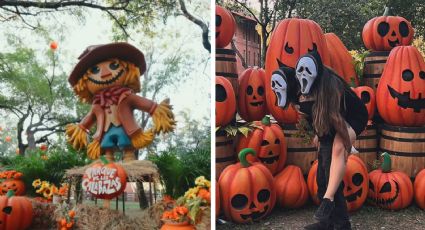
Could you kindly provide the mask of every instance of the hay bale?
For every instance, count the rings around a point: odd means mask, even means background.
[[[50,203],[42,202],[32,199],[31,200],[31,201],[33,209],[33,220],[31,225],[31,229],[55,229],[56,227],[56,221],[55,216],[51,214],[54,213],[58,206],[54,204]]]

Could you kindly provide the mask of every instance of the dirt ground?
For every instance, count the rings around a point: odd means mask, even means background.
[[[368,205],[364,205],[360,210],[351,214],[351,218],[352,228],[358,230],[393,230],[421,230],[425,229],[425,211],[421,210],[415,205],[411,205],[409,208],[398,211],[390,211],[381,209]],[[283,210],[275,208],[271,214],[260,222],[251,224],[242,225],[229,222],[223,223],[225,224],[216,223],[216,228],[219,230],[224,230],[253,229],[257,230],[264,229],[273,229],[277,230],[284,229],[290,230],[295,229],[303,229],[303,226],[314,222],[313,217],[316,206],[309,205],[300,209],[294,210]]]

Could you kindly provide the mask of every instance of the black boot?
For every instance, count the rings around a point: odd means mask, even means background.
[[[331,215],[335,207],[335,203],[329,199],[328,198],[324,198],[321,203],[319,207],[316,211],[314,215],[314,218],[320,222],[328,222]]]
[[[323,222],[318,222],[311,224],[304,227],[305,230],[333,230],[334,228],[335,227],[331,224],[330,224]]]

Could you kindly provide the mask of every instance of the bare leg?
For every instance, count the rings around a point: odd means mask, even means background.
[[[113,162],[114,162],[114,151],[112,149],[109,149],[105,150],[105,157],[108,161]]]
[[[122,152],[124,152],[123,155],[124,153],[123,158],[123,162],[128,162],[136,160],[136,158],[134,152],[136,150],[132,149],[126,149]]]
[[[332,157],[330,169],[329,179],[327,189],[324,198],[328,198],[332,201],[334,200],[334,196],[340,184],[343,179],[345,173],[346,163],[346,158],[348,154],[345,149],[342,138],[337,134],[336,135],[333,143],[332,152]],[[354,130],[349,126],[347,128],[351,143],[353,144],[356,138]]]

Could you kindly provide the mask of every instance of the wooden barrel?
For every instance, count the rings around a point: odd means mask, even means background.
[[[378,146],[378,142],[377,129],[375,125],[368,125],[366,129],[359,135],[353,145],[359,153],[354,154],[362,159],[365,164],[369,173],[372,169],[372,165],[377,158]]]
[[[237,154],[236,156],[235,150],[235,146],[234,137],[230,136],[230,137],[227,136],[225,131],[223,129],[219,129],[216,133],[216,151],[215,149],[216,155],[216,179],[218,180],[219,177],[221,173],[228,165],[233,164],[236,162]]]
[[[418,172],[425,167],[425,127],[398,127],[385,124],[381,126],[380,145],[380,150],[383,152],[387,152],[391,155],[392,163],[392,170],[399,170],[404,172],[411,177],[415,177]]]
[[[230,49],[216,49],[216,75],[218,76],[222,76],[228,79],[231,83],[235,92],[236,98],[238,97],[238,79],[237,68],[236,53],[234,50]]]
[[[288,124],[283,126],[284,134],[286,139],[287,147],[287,158],[286,165],[295,165],[301,168],[304,175],[307,175],[310,169],[312,164],[317,158],[317,148],[311,143],[304,143],[302,138],[295,136],[298,131],[295,124]]]
[[[380,51],[376,52],[372,52],[365,57],[364,62],[364,66],[363,75],[364,85],[368,86],[374,89],[375,93],[377,88],[379,80],[383,71],[386,61],[390,52],[388,51]]]

